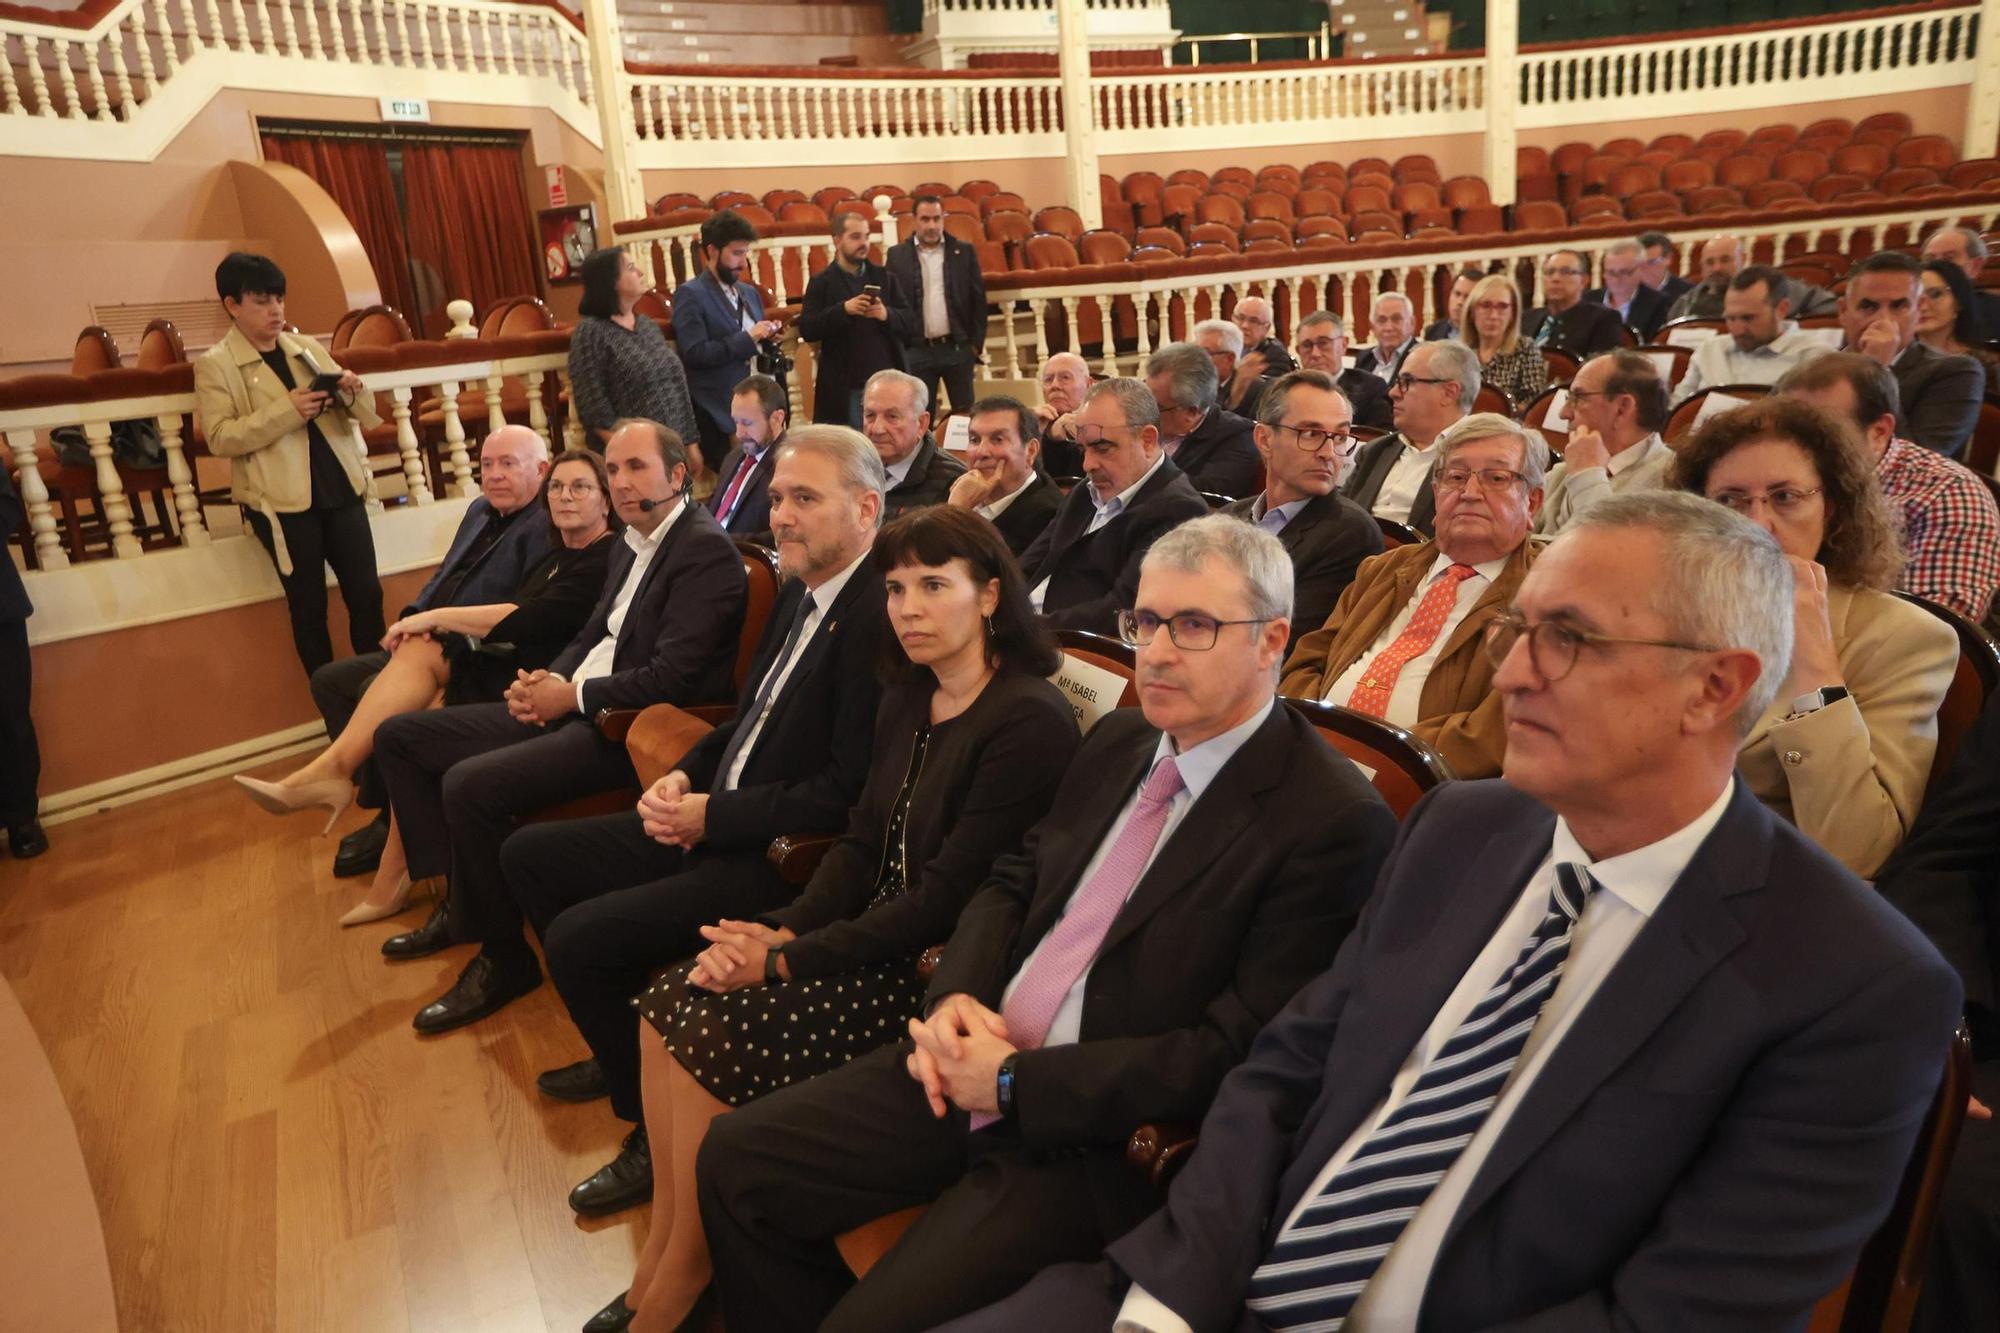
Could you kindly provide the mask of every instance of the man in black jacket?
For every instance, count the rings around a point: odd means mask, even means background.
[[[837,214],[831,224],[836,259],[808,282],[798,325],[799,338],[818,344],[814,421],[861,427],[861,393],[868,378],[879,370],[905,368],[904,345],[917,339],[921,325],[906,288],[888,270],[868,258],[870,243],[869,218],[852,211]]]
[[[1975,303],[1981,336],[1989,342],[2000,340],[2000,294],[1978,283],[1989,254],[1987,243],[1977,231],[1961,227],[1946,227],[1933,232],[1924,242],[1921,258],[1951,263],[1961,269],[1974,284]]]
[[[1345,326],[1340,317],[1328,311],[1315,311],[1300,319],[1295,332],[1300,367],[1334,376],[1339,389],[1352,407],[1353,424],[1385,429],[1392,425],[1392,407],[1388,387],[1378,378],[1345,365],[1345,355],[1347,342]]]
[[[1644,342],[1652,342],[1664,322],[1670,302],[1666,296],[1645,284],[1640,277],[1644,264],[1643,249],[1637,240],[1616,242],[1604,251],[1602,269],[1605,285],[1585,292],[1585,301],[1603,306],[1613,311]]]
[[[940,405],[940,381],[949,392],[953,411],[963,411],[972,402],[974,369],[983,355],[987,329],[986,301],[983,277],[974,247],[944,232],[944,209],[937,195],[925,194],[914,198],[914,236],[890,248],[884,262],[916,308],[918,328],[904,348],[907,367],[924,385],[927,402]]]
[[[1196,1117],[1260,1026],[1335,949],[1362,907],[1394,832],[1393,817],[1366,781],[1272,693],[1288,630],[1291,577],[1283,551],[1269,535],[1218,514],[1166,535],[1148,554],[1127,632],[1136,642],[1141,708],[1115,711],[1094,726],[1068,769],[1050,815],[1029,832],[1021,853],[1000,859],[946,944],[910,1048],[888,1047],[713,1122],[697,1160],[700,1208],[731,1333],[923,1330],[1002,1295],[1052,1261],[1091,1258],[1153,1207],[1152,1184],[1124,1162],[1124,1143],[1138,1124]],[[920,1203],[931,1207],[857,1286],[840,1259],[833,1237],[873,1218]]]
[[[12,856],[22,860],[46,852],[48,843],[38,819],[39,747],[30,711],[31,666],[26,621],[34,609],[12,560],[0,551],[0,677],[6,684],[0,696],[0,825],[6,829]],[[11,533],[20,526],[24,511],[6,468],[0,466],[0,533]]]
[[[969,414],[968,470],[952,483],[948,503],[973,510],[992,523],[1018,559],[1050,524],[1064,499],[1054,483],[1039,470],[1038,420],[1034,411],[1014,398],[996,395],[974,403]]]
[[[1839,308],[1846,341],[1842,350],[1857,352],[1888,366],[1899,384],[1899,435],[1950,457],[1960,456],[1976,424],[1985,388],[1985,369],[1971,356],[1940,353],[1916,339],[1921,264],[1908,254],[1883,250],[1860,262],[1849,275]]]
[[[1391,393],[1396,431],[1364,446],[1342,487],[1343,493],[1376,517],[1402,523],[1430,537],[1437,511],[1430,479],[1437,436],[1471,411],[1482,378],[1476,354],[1458,341],[1421,344],[1406,362],[1406,369]]]
[[[1260,485],[1262,466],[1251,438],[1254,423],[1227,410],[1219,400],[1220,377],[1211,353],[1195,343],[1174,343],[1153,354],[1146,364],[1146,382],[1157,403],[1162,448],[1198,491],[1236,498],[1254,494]],[[1218,328],[1239,337],[1233,325],[1217,321]]]
[[[1559,250],[1549,255],[1542,265],[1544,306],[1528,310],[1522,321],[1521,336],[1537,345],[1568,353],[1579,361],[1623,345],[1624,325],[1619,316],[1607,307],[1583,300],[1584,285],[1589,273],[1588,261],[1577,251]]]
[[[914,509],[944,503],[954,482],[965,473],[965,465],[941,450],[930,433],[931,420],[923,382],[905,372],[891,369],[877,372],[868,379],[863,398],[863,431],[877,451],[886,473],[888,487],[881,521],[889,522]]]
[[[789,404],[785,387],[771,377],[753,373],[735,386],[730,405],[736,443],[716,468],[717,485],[708,502],[711,511],[727,533],[763,544],[770,545],[768,487],[775,459],[789,423]]]
[[[1674,242],[1666,233],[1655,230],[1641,233],[1636,239],[1642,250],[1640,277],[1643,284],[1663,296],[1670,312],[1675,302],[1695,284],[1688,279],[1670,270],[1674,255]]]

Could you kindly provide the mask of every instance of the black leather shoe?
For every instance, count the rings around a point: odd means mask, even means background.
[[[627,1304],[625,1292],[621,1294],[593,1315],[582,1325],[582,1333],[619,1333],[628,1328],[636,1314]]]
[[[390,811],[385,807],[374,820],[344,837],[339,844],[332,872],[337,877],[349,877],[375,873],[386,845],[390,822]]]
[[[435,954],[456,943],[452,935],[447,894],[439,898],[431,914],[422,925],[414,930],[391,936],[382,942],[381,951],[386,957],[397,960],[417,959]]]
[[[585,1216],[606,1215],[649,1201],[653,1194],[653,1178],[648,1137],[644,1127],[640,1126],[627,1135],[617,1157],[571,1190],[568,1201],[574,1211]]]
[[[608,1096],[608,1084],[597,1061],[593,1058],[546,1071],[537,1077],[537,1087],[546,1096],[565,1102],[587,1102]]]
[[[17,859],[30,859],[45,853],[49,846],[45,832],[39,822],[32,820],[27,824],[10,828],[8,833],[12,855]]]
[[[540,986],[543,981],[538,967],[532,974],[504,975],[489,956],[482,953],[472,958],[448,992],[415,1014],[412,1025],[420,1034],[433,1035],[464,1026],[496,1012],[508,1003]]]

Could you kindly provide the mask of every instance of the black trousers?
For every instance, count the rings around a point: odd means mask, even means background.
[[[449,873],[453,933],[460,942],[476,940],[504,971],[540,970],[522,932],[524,916],[501,871],[501,849],[517,820],[562,801],[638,785],[625,746],[607,740],[580,716],[544,729],[515,722],[503,704],[473,704],[399,715],[377,729],[376,750],[413,878]]]
[[[698,402],[694,404],[694,414],[698,429],[699,441],[706,467],[711,471],[719,470],[730,449],[734,428],[726,428],[713,412]],[[725,421],[728,417],[728,404],[726,402],[720,415]],[[727,485],[726,477],[720,484]]]
[[[1130,1289],[1130,1283],[1108,1261],[1066,1263],[1047,1268],[1010,1297],[940,1326],[936,1333],[1010,1333],[1031,1328],[1037,1333],[1101,1333],[1113,1327],[1118,1311]]]
[[[786,1333],[807,1328],[829,1333],[881,1333],[928,1329],[1004,1298],[1049,1265],[1091,1259],[1158,1206],[1150,1182],[1122,1162],[1122,1148],[1096,1148],[1053,1154],[1027,1152],[1002,1128],[971,1134],[963,1112],[937,1119],[905,1067],[907,1041],[874,1051],[834,1071],[778,1092],[714,1120],[699,1151],[697,1193],[727,1327],[734,1333]],[[928,1202],[929,1209],[859,1284],[850,1276],[833,1238],[876,1217]]]
[[[973,401],[973,381],[978,356],[970,346],[962,344],[932,346],[919,344],[905,348],[908,372],[924,383],[933,419],[940,420],[944,410],[938,391],[941,380],[949,394],[951,411],[968,411]]]
[[[323,718],[330,738],[337,738],[350,722],[360,699],[377,675],[389,662],[391,656],[380,648],[333,661],[311,672],[310,687],[315,703]],[[358,787],[357,803],[366,809],[382,809],[387,803],[387,792],[372,754],[354,775]]]
[[[37,738],[30,711],[32,666],[25,618],[0,622],[0,680],[7,683],[0,691],[0,824],[13,829],[32,823],[37,818],[40,759]]]
[[[540,936],[549,973],[580,1032],[605,1073],[614,1113],[635,1124],[643,1117],[638,1022],[631,1000],[646,988],[653,970],[686,958],[706,947],[698,927],[721,920],[753,918],[788,902],[795,894],[759,851],[684,853],[645,836],[636,810],[594,818],[523,826],[508,838],[501,855],[504,877]]]
[[[1934,1233],[1929,1268],[1912,1326],[1916,1333],[1964,1333],[1968,1330],[2000,1329],[2000,1120],[1966,1120],[1946,1182]],[[1990,1108],[2000,1109],[2000,1060],[1988,1059],[1974,1066],[1973,1093]]]
[[[358,497],[354,502],[330,509],[311,509],[294,514],[277,515],[293,567],[291,575],[280,573],[296,651],[309,677],[335,656],[326,622],[328,605],[324,569],[332,567],[349,614],[349,640],[356,654],[378,650],[386,629],[374,547],[365,504]],[[270,523],[260,512],[245,508],[244,515],[254,535],[276,562],[275,549]]]

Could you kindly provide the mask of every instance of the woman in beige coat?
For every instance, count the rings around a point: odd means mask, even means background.
[[[260,255],[233,253],[216,270],[218,294],[235,327],[195,364],[197,407],[210,453],[231,459],[232,494],[252,531],[274,559],[287,604],[295,647],[308,675],[334,659],[327,623],[326,566],[333,569],[349,614],[349,641],[355,653],[377,650],[385,632],[382,595],[364,497],[367,483],[364,447],[354,426],[374,426],[380,419],[358,376],[339,367],[315,341],[285,330],[285,276],[275,263]],[[338,375],[338,388],[328,393],[313,388],[315,378]]]
[[[1904,561],[1867,453],[1849,422],[1798,400],[1774,397],[1719,415],[1678,450],[1673,483],[1724,504],[1771,531],[1792,563],[1796,580],[1794,646],[1790,678],[1740,750],[1739,772],[1754,793],[1862,877],[1872,877],[1905,835],[1920,805],[1937,743],[1936,717],[1958,661],[1957,636],[1944,622],[1889,592]]]

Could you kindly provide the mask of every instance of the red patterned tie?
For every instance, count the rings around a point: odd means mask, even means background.
[[[1435,580],[1419,604],[1412,619],[1401,635],[1369,664],[1347,701],[1348,708],[1380,718],[1385,717],[1400,672],[1407,663],[1424,654],[1435,641],[1455,603],[1460,583],[1478,572],[1471,566],[1455,562]]]
[[[733,512],[738,495],[751,472],[755,469],[759,459],[745,450],[737,471],[723,495],[721,502],[716,511],[718,521],[726,525]]]

